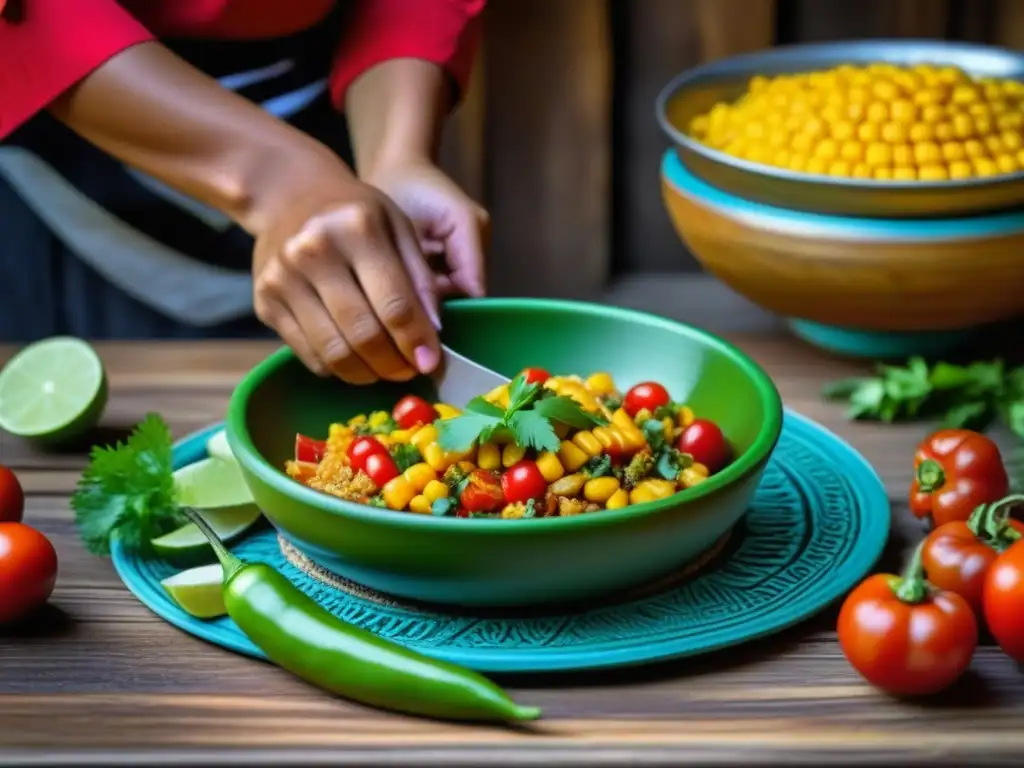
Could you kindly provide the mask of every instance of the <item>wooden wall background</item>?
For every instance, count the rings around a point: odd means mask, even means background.
[[[673,75],[700,62],[777,44],[872,37],[921,37],[959,39],[1024,49],[1024,0],[489,0],[482,49],[469,94],[447,130],[442,155],[445,167],[492,212],[491,283],[495,294],[589,298],[599,295],[616,275],[699,269],[675,236],[662,208],[658,188],[658,163],[666,144],[652,112],[656,94]]]

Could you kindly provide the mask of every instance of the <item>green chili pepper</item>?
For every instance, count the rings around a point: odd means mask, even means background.
[[[415,652],[338,619],[298,589],[280,572],[263,563],[247,563],[230,553],[204,520],[190,508],[184,513],[204,532],[224,569],[223,596],[228,615],[270,660],[307,682],[338,695],[376,707],[412,714],[443,719],[487,721],[527,721],[540,717],[539,708],[516,705],[503,690],[489,680],[469,670]]]

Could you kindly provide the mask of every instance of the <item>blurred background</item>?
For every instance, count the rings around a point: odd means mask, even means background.
[[[705,61],[775,45],[874,37],[910,37],[961,40],[1024,48],[1024,0],[490,0],[485,17],[485,38],[470,94],[450,125],[444,148],[444,166],[492,211],[491,285],[495,294],[559,296],[588,299],[598,297],[690,321],[709,320],[720,331],[772,324],[774,320],[709,279],[695,280],[701,269],[679,241],[661,202],[658,178],[660,157],[669,144],[657,125],[653,106],[659,90],[677,73]]]

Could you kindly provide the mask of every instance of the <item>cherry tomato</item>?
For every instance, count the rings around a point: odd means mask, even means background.
[[[313,463],[315,464],[321,461],[326,451],[326,441],[314,439],[301,434],[297,434],[295,445],[295,460],[301,462]]]
[[[1015,661],[1024,662],[1024,542],[1018,542],[1001,554],[989,568],[986,574],[983,591],[983,615],[992,635],[1002,650]]]
[[[662,385],[655,382],[642,382],[629,389],[623,400],[623,407],[631,417],[635,417],[638,412],[644,409],[652,412],[659,407],[667,405],[671,402],[668,391]]]
[[[1012,496],[992,504],[983,504],[974,511],[968,521],[953,521],[945,523],[931,532],[924,541],[922,552],[922,563],[929,582],[942,589],[954,592],[965,598],[979,617],[983,608],[982,596],[986,573],[1002,552],[1015,543],[1024,531],[1024,524],[1008,517],[1011,505],[1022,500]]]
[[[505,505],[505,499],[501,485],[493,473],[485,470],[475,470],[470,474],[460,495],[460,503],[466,514],[474,512],[483,512],[487,513],[496,511]]]
[[[551,378],[551,374],[545,369],[537,367],[529,367],[524,369],[521,373],[524,377],[527,384],[544,384],[547,380]]]
[[[416,426],[431,423],[439,416],[433,406],[423,399],[414,395],[409,395],[400,399],[394,407],[392,417],[401,429],[410,429]]]
[[[375,438],[371,436],[360,436],[353,440],[350,444],[347,450],[347,456],[351,467],[357,471],[361,470],[365,471],[367,458],[372,455],[383,454],[388,455],[387,448]]]
[[[19,481],[13,471],[6,467],[0,465],[0,522],[20,522],[23,516],[24,506],[24,493]]]
[[[382,453],[374,453],[367,456],[363,470],[370,478],[378,488],[382,487],[388,482],[399,475],[400,472],[396,463],[389,453],[386,452]]]
[[[2,522],[0,526],[0,624],[11,622],[21,619],[48,600],[55,586],[58,567],[56,553],[51,543],[42,533],[20,522]]]
[[[682,433],[678,442],[678,448],[681,452],[690,454],[696,462],[703,464],[712,474],[722,469],[729,462],[731,455],[731,449],[719,427],[713,422],[703,419],[695,419]]]
[[[520,502],[524,503],[532,499],[541,499],[547,491],[547,484],[536,463],[528,459],[523,459],[511,467],[502,475],[501,485],[506,501],[513,503]]]
[[[959,678],[968,667],[977,644],[978,630],[976,618],[967,601],[956,593],[935,589],[924,580],[919,549],[904,575],[878,574],[869,577],[849,594],[841,609],[837,626],[840,645],[848,661],[869,683],[897,696],[927,695],[942,690]]]

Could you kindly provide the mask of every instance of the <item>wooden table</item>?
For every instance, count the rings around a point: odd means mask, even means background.
[[[812,763],[1018,761],[1024,749],[1024,676],[993,647],[980,648],[967,679],[936,701],[913,706],[885,699],[859,680],[842,658],[834,633],[835,609],[784,634],[734,650],[635,671],[502,681],[545,710],[547,717],[531,732],[442,724],[383,714],[325,696],[275,668],[202,643],[156,618],[124,589],[108,561],[87,555],[77,540],[67,501],[85,457],[81,455],[43,455],[5,436],[0,443],[0,461],[17,470],[28,492],[27,520],[50,536],[60,554],[60,578],[45,625],[0,637],[0,762],[43,764],[279,763],[373,765],[492,765],[675,764],[687,762]],[[265,343],[148,343],[101,344],[100,351],[110,373],[111,397],[104,426],[115,429],[133,424],[151,409],[163,413],[178,437],[221,418],[232,386],[247,369],[272,349]],[[872,461],[890,489],[896,530],[883,566],[892,569],[920,529],[911,521],[904,502],[912,449],[927,427],[847,424],[839,408],[819,401],[822,382],[861,370],[852,363],[833,361],[781,334],[731,336],[768,369],[789,405],[843,435]],[[0,348],[0,364],[12,350]]]

